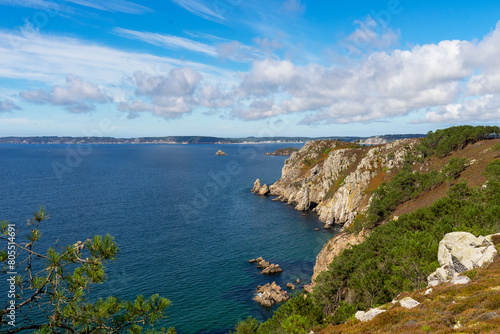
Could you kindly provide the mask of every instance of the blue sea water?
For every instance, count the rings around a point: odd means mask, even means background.
[[[101,296],[114,295],[129,300],[140,294],[147,296],[157,293],[172,300],[172,306],[167,309],[168,318],[161,325],[175,327],[179,333],[228,333],[237,322],[251,316],[263,321],[272,315],[272,310],[263,308],[253,301],[256,286],[275,281],[282,286],[298,278],[304,283],[310,282],[316,256],[325,242],[338,231],[314,230],[322,227],[315,214],[295,211],[291,206],[249,193],[255,179],[270,184],[278,180],[286,157],[264,156],[265,152],[296,145],[284,144],[252,145],[0,145],[0,219],[10,220],[27,233],[26,220],[42,204],[52,217],[42,227],[46,244],[57,241],[61,246],[97,235],[112,234],[120,248],[118,260],[107,265],[108,280],[92,293]],[[248,260],[260,256],[284,268],[282,275],[265,276]],[[225,151],[228,156],[214,156],[218,149]]]

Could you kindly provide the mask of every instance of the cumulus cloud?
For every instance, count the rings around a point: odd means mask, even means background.
[[[196,105],[195,94],[196,90],[199,86],[202,77],[200,73],[188,68],[175,68],[170,71],[168,75],[153,75],[143,72],[136,72],[134,75],[134,80],[137,88],[136,95],[150,98],[152,102],[152,111],[155,115],[170,118],[176,118],[192,111]]]
[[[14,110],[20,110],[21,108],[14,104],[12,100],[7,99],[3,101],[0,101],[0,112],[8,112]]]
[[[287,60],[268,59],[254,62],[252,67],[235,91],[241,105],[231,113],[235,117],[250,120],[294,113],[305,113],[301,124],[367,122],[408,115],[411,111],[428,110],[425,118],[419,122],[459,122],[479,120],[500,120],[500,22],[496,29],[478,42],[472,41],[445,40],[437,44],[418,45],[408,50],[380,51],[371,53],[346,66],[335,65],[328,67],[317,64],[298,66]]]
[[[43,90],[31,90],[20,93],[20,96],[26,101],[37,104],[50,104],[60,106],[64,106],[67,111],[74,113],[86,113],[95,110],[94,103],[106,103],[113,102],[113,98],[100,88],[94,84],[72,74],[68,74],[66,77],[66,86],[52,86],[50,93]]]
[[[259,96],[264,96],[289,86],[293,83],[294,79],[298,74],[296,69],[292,62],[288,60],[284,60],[266,59],[266,60],[254,62],[252,68],[245,77],[239,88],[240,93],[244,96],[250,95]]]
[[[500,95],[486,95],[476,98],[468,99],[462,103],[454,104],[449,104],[441,107],[434,111],[428,111],[424,119],[422,120],[415,120],[414,123],[432,122],[433,123],[446,123],[469,122],[473,123],[477,122],[494,121],[500,121]]]

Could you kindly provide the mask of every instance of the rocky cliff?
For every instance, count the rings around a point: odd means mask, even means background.
[[[352,223],[357,214],[365,210],[369,203],[371,192],[388,179],[403,165],[404,157],[419,142],[414,139],[397,140],[392,143],[370,147],[337,141],[315,141],[306,143],[304,147],[290,156],[285,162],[281,178],[262,193],[277,196],[278,200],[294,205],[297,210],[303,211],[314,210],[327,227],[337,224],[348,226]],[[255,186],[253,191],[259,193]]]

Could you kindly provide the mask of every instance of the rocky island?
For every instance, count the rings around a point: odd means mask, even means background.
[[[215,154],[215,155],[220,156],[226,156],[227,154],[221,150],[218,150]]]
[[[257,287],[257,294],[254,299],[256,301],[261,305],[266,307],[270,307],[276,303],[281,303],[289,299],[288,293],[281,288],[281,287],[274,282],[271,284],[267,283],[266,285]]]

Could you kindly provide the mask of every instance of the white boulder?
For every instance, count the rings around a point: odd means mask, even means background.
[[[363,322],[369,321],[373,319],[376,316],[381,313],[386,312],[386,310],[383,310],[379,308],[374,308],[364,312],[366,311],[360,311],[356,312],[355,317],[357,319]]]
[[[438,261],[441,267],[428,276],[428,286],[434,286],[440,283],[448,281],[453,278],[466,271],[491,263],[496,255],[497,251],[492,241],[493,235],[485,237],[481,236],[477,237],[467,232],[453,232],[445,235],[439,244]],[[461,282],[465,281],[462,277]]]
[[[411,297],[408,297],[401,299],[399,302],[401,306],[407,309],[411,309],[419,305],[420,303],[412,298]]]

